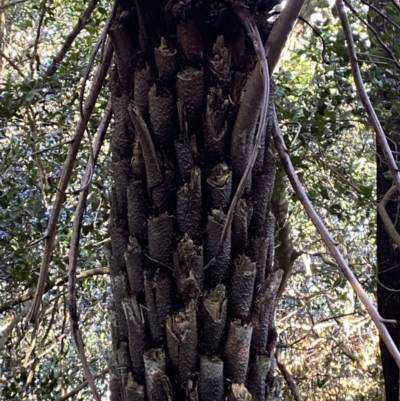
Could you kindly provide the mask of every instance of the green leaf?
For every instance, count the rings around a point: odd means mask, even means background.
[[[373,186],[367,186],[361,185],[360,188],[361,193],[368,199],[370,199],[374,188]]]

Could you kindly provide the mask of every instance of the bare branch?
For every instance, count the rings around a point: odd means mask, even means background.
[[[0,51],[0,57],[4,58],[10,65],[11,67],[15,69],[20,77],[25,78],[25,76],[21,69],[18,66],[11,58],[7,56],[4,52]]]
[[[299,389],[294,381],[292,376],[284,364],[279,361],[278,362],[278,358],[276,358],[277,365],[289,388],[295,401],[304,401],[304,399],[300,393]]]
[[[377,136],[377,140],[382,149],[383,154],[393,177],[394,182],[399,193],[400,193],[400,178],[399,171],[388,143],[383,129],[373,107],[367,94],[364,86],[356,56],[356,52],[351,29],[343,3],[343,0],[336,0],[336,5],[341,21],[347,44],[348,55],[350,59],[351,67],[357,90],[359,96]]]
[[[84,75],[79,97],[79,108],[81,116],[81,119],[83,119],[84,113],[83,107],[85,90],[86,88],[86,84],[89,78],[89,75],[91,71],[97,54],[101,47],[102,52],[101,55],[101,64],[104,60],[105,54],[104,48],[106,43],[108,33],[114,21],[116,13],[116,6],[117,2],[114,0],[114,4],[113,9],[102,31],[102,32],[95,45],[90,56],[88,64]]]
[[[52,76],[56,71],[58,67],[71,47],[73,42],[79,34],[86,26],[89,23],[91,15],[99,1],[100,0],[91,0],[86,9],[82,13],[79,18],[77,23],[70,33],[66,37],[65,41],[58,52],[55,56],[52,62],[47,69],[45,73],[46,76]]]
[[[392,221],[388,215],[386,209],[386,205],[389,200],[396,190],[396,187],[393,185],[387,192],[384,196],[382,200],[377,204],[377,209],[380,217],[385,227],[387,232],[395,244],[400,248],[400,236],[395,227]]]
[[[391,1],[400,12],[400,3],[399,5],[398,0],[391,0]]]
[[[386,346],[396,363],[400,367],[400,354],[380,316],[374,305],[360,284],[339,250],[336,244],[319,216],[307,196],[296,173],[290,158],[275,114],[273,125],[273,134],[275,145],[281,160],[283,166],[286,172],[296,194],[313,223],[339,267],[343,274],[349,282],[364,305],[376,326],[382,340]]]
[[[353,6],[346,0],[344,0],[344,2],[347,6],[358,19],[371,31],[381,46],[385,51],[388,55],[390,60],[394,62],[397,68],[400,69],[400,64],[396,57],[394,52],[386,45],[380,37],[379,33],[364,19],[363,19]],[[347,41],[347,36],[346,39]]]
[[[0,327],[0,351],[1,353],[3,349],[7,342],[9,336],[14,328],[19,322],[23,320],[28,312],[30,306],[28,303],[22,310],[22,311],[13,318],[6,326]]]
[[[39,150],[29,154],[28,157],[30,157],[38,155],[46,152],[63,146],[67,144],[71,144],[73,141],[74,140],[71,140],[62,142],[59,143],[44,149]]]
[[[77,125],[71,146],[63,169],[55,199],[51,216],[48,225],[44,251],[38,284],[32,307],[27,318],[31,322],[35,322],[39,310],[46,282],[48,275],[48,271],[51,258],[53,245],[56,233],[56,229],[59,216],[65,195],[65,191],[72,173],[74,164],[80,145],[84,133],[89,119],[93,111],[95,104],[103,85],[112,58],[113,50],[111,43],[108,43],[105,50],[105,56],[103,61],[99,66],[90,92],[85,104],[83,118],[81,117]]]
[[[29,0],[16,0],[18,1],[11,2],[2,6],[0,6],[0,10],[2,10],[12,6],[27,2]]]
[[[281,55],[283,49],[298,17],[305,1],[306,0],[288,0],[285,6],[281,12],[278,19],[275,22],[267,40],[265,47],[265,51],[268,58],[268,65],[271,75]]]
[[[109,124],[112,116],[112,110],[111,99],[109,101],[98,129],[98,132],[93,145],[93,155],[89,156],[89,161],[82,179],[82,186],[86,188],[80,192],[74,220],[72,236],[70,245],[69,260],[69,283],[68,287],[69,299],[69,309],[71,330],[78,349],[78,354],[82,364],[84,372],[90,388],[95,399],[100,401],[100,396],[95,385],[93,377],[88,364],[84,349],[84,344],[81,331],[79,327],[76,296],[76,276],[77,262],[79,250],[80,233],[83,215],[86,205],[87,198],[89,191],[93,167],[96,162]]]
[[[390,18],[386,15],[378,8],[365,0],[360,0],[362,3],[366,5],[373,10],[385,20],[398,30],[400,31],[400,26],[397,24]]]
[[[87,380],[85,380],[78,386],[74,389],[62,396],[56,399],[55,401],[65,401],[72,397],[76,395],[89,384]],[[95,380],[96,379],[102,376],[103,376],[109,372],[109,368],[107,368],[94,375]]]
[[[3,313],[8,310],[15,306],[30,300],[34,297],[35,291],[28,291],[28,293],[17,298],[14,298],[10,301],[0,305],[0,313]],[[109,269],[94,268],[96,269],[86,270],[81,272],[76,275],[76,278],[80,280],[84,279],[98,275],[104,275],[109,274]],[[56,286],[60,286],[68,282],[68,276],[63,276],[65,277],[60,277],[50,282],[45,286],[44,293],[46,293]]]
[[[33,48],[33,51],[31,55],[30,60],[31,75],[33,76],[34,74],[34,62],[36,61],[37,65],[37,69],[39,69],[39,59],[37,53],[40,38],[41,30],[46,11],[46,0],[43,0],[41,6],[41,11],[37,28],[36,35]]]

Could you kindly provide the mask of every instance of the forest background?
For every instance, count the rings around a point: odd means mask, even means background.
[[[109,97],[107,85],[98,99],[88,126],[89,134],[80,149],[60,218],[50,271],[40,318],[34,325],[26,325],[24,320],[36,287],[43,250],[43,241],[62,169],[80,112],[79,105],[81,86],[91,53],[112,9],[112,3],[104,1],[0,1],[0,325],[0,395],[1,399],[88,400],[91,396],[70,331],[67,300],[68,258],[77,194],[91,152],[90,138],[95,136]],[[377,286],[376,228],[376,154],[375,135],[355,90],[343,32],[336,11],[329,2],[309,0],[306,4],[273,77],[276,84],[275,103],[287,146],[303,186],[366,291],[374,299]],[[275,249],[281,266],[286,266],[288,281],[280,293],[276,319],[278,333],[276,374],[280,377],[283,399],[290,400],[298,393],[306,400],[384,400],[384,388],[377,332],[369,316],[327,250],[289,185],[277,161],[278,170],[272,206],[277,222]],[[110,335],[108,310],[111,294],[108,272],[109,212],[111,180],[110,171],[110,146],[106,136],[94,173],[83,222],[77,277],[78,310],[89,364],[101,393],[107,394]],[[400,11],[396,0],[377,10],[393,20],[393,30],[377,33],[378,44],[364,23],[379,14],[364,1],[353,1],[349,16],[365,84],[379,118],[388,123],[398,112],[400,102],[392,95],[398,84]],[[382,42],[388,51],[382,54]],[[389,172],[384,179],[392,180]]]

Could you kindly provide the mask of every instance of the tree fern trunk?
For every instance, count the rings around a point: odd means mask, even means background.
[[[253,142],[259,110],[255,107],[237,118],[246,84],[256,64],[253,46],[227,1],[169,1],[119,0],[110,36],[116,53],[111,85],[115,123],[112,135],[112,160],[114,183],[112,195],[111,248],[111,268],[113,303],[111,310],[113,353],[110,388],[112,400],[199,400],[203,401],[230,400],[271,400],[276,390],[273,376],[276,333],[274,326],[275,296],[282,276],[272,270],[274,221],[269,212],[269,203],[274,182],[275,168],[270,145],[270,134],[267,130],[247,187],[234,214],[233,222],[222,248],[218,247],[229,206],[248,161]],[[248,1],[246,5],[258,21],[265,21],[269,1]],[[264,40],[268,34],[268,24],[258,27]]]

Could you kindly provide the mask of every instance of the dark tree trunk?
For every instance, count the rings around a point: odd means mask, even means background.
[[[400,251],[388,233],[379,215],[377,221],[377,275],[378,279],[377,290],[378,311],[383,318],[397,320],[397,325],[387,324],[387,328],[395,343],[399,348],[400,336]],[[400,144],[400,129],[398,112],[393,107],[391,101],[398,98],[398,82],[395,86],[392,81],[389,88],[385,88],[385,92],[378,92],[378,104],[385,107],[385,112],[390,111],[393,117],[382,121],[390,147],[394,151],[398,151]],[[396,363],[381,340],[380,345],[386,396],[386,401],[400,401],[399,379],[400,381],[399,370]],[[377,145],[377,200],[381,201],[393,185],[393,181],[388,174],[388,167],[379,145]],[[399,206],[398,197],[392,196],[386,206],[386,211],[396,230],[400,233],[400,223],[398,214]],[[381,34],[387,32],[396,38],[398,33],[394,31],[392,26],[372,11],[371,16],[371,23],[375,30]],[[373,5],[388,15],[392,15],[385,8],[388,4],[380,0],[373,0]],[[382,56],[387,56],[376,42],[374,50],[381,51]],[[385,76],[386,71],[382,69],[378,72]],[[371,36],[372,44],[376,41],[375,37]],[[394,154],[395,158],[399,156]]]
[[[232,400],[268,400],[275,396],[274,370],[275,362],[273,356],[276,339],[274,320],[275,299],[281,275],[273,270],[274,221],[268,209],[275,176],[275,165],[270,146],[270,131],[264,132],[263,142],[247,188],[235,212],[232,225],[221,250],[218,246],[230,203],[245,169],[253,145],[256,124],[246,126],[246,121],[253,122],[260,110],[255,109],[238,115],[246,85],[256,64],[254,49],[228,1],[172,1],[119,0],[110,36],[115,49],[115,62],[110,83],[115,120],[112,136],[112,159],[114,183],[112,195],[111,244],[112,251],[110,271],[112,280],[113,302],[110,312],[112,327],[113,357],[110,388],[112,400],[199,400],[203,401]],[[245,4],[257,21],[264,21],[273,1],[250,0]],[[263,40],[268,36],[268,24],[259,27]]]
[[[400,323],[400,252],[388,234],[382,220],[378,216],[377,229],[377,245],[378,283],[377,290],[378,310],[381,316],[387,319],[393,319]],[[383,342],[380,342],[382,364],[385,383],[386,401],[400,401],[399,384],[399,370],[396,363],[390,354]],[[393,184],[384,177],[384,173],[388,170],[386,164],[382,163],[382,154],[378,148],[377,196],[380,201]],[[398,211],[399,206],[398,201],[389,201],[386,209],[388,214],[393,222],[398,221]],[[388,323],[387,328],[395,343],[399,345],[400,338],[399,333],[399,323],[395,325]],[[400,134],[392,135],[396,141],[400,147]],[[400,232],[400,225],[399,221],[396,225],[397,231]]]

